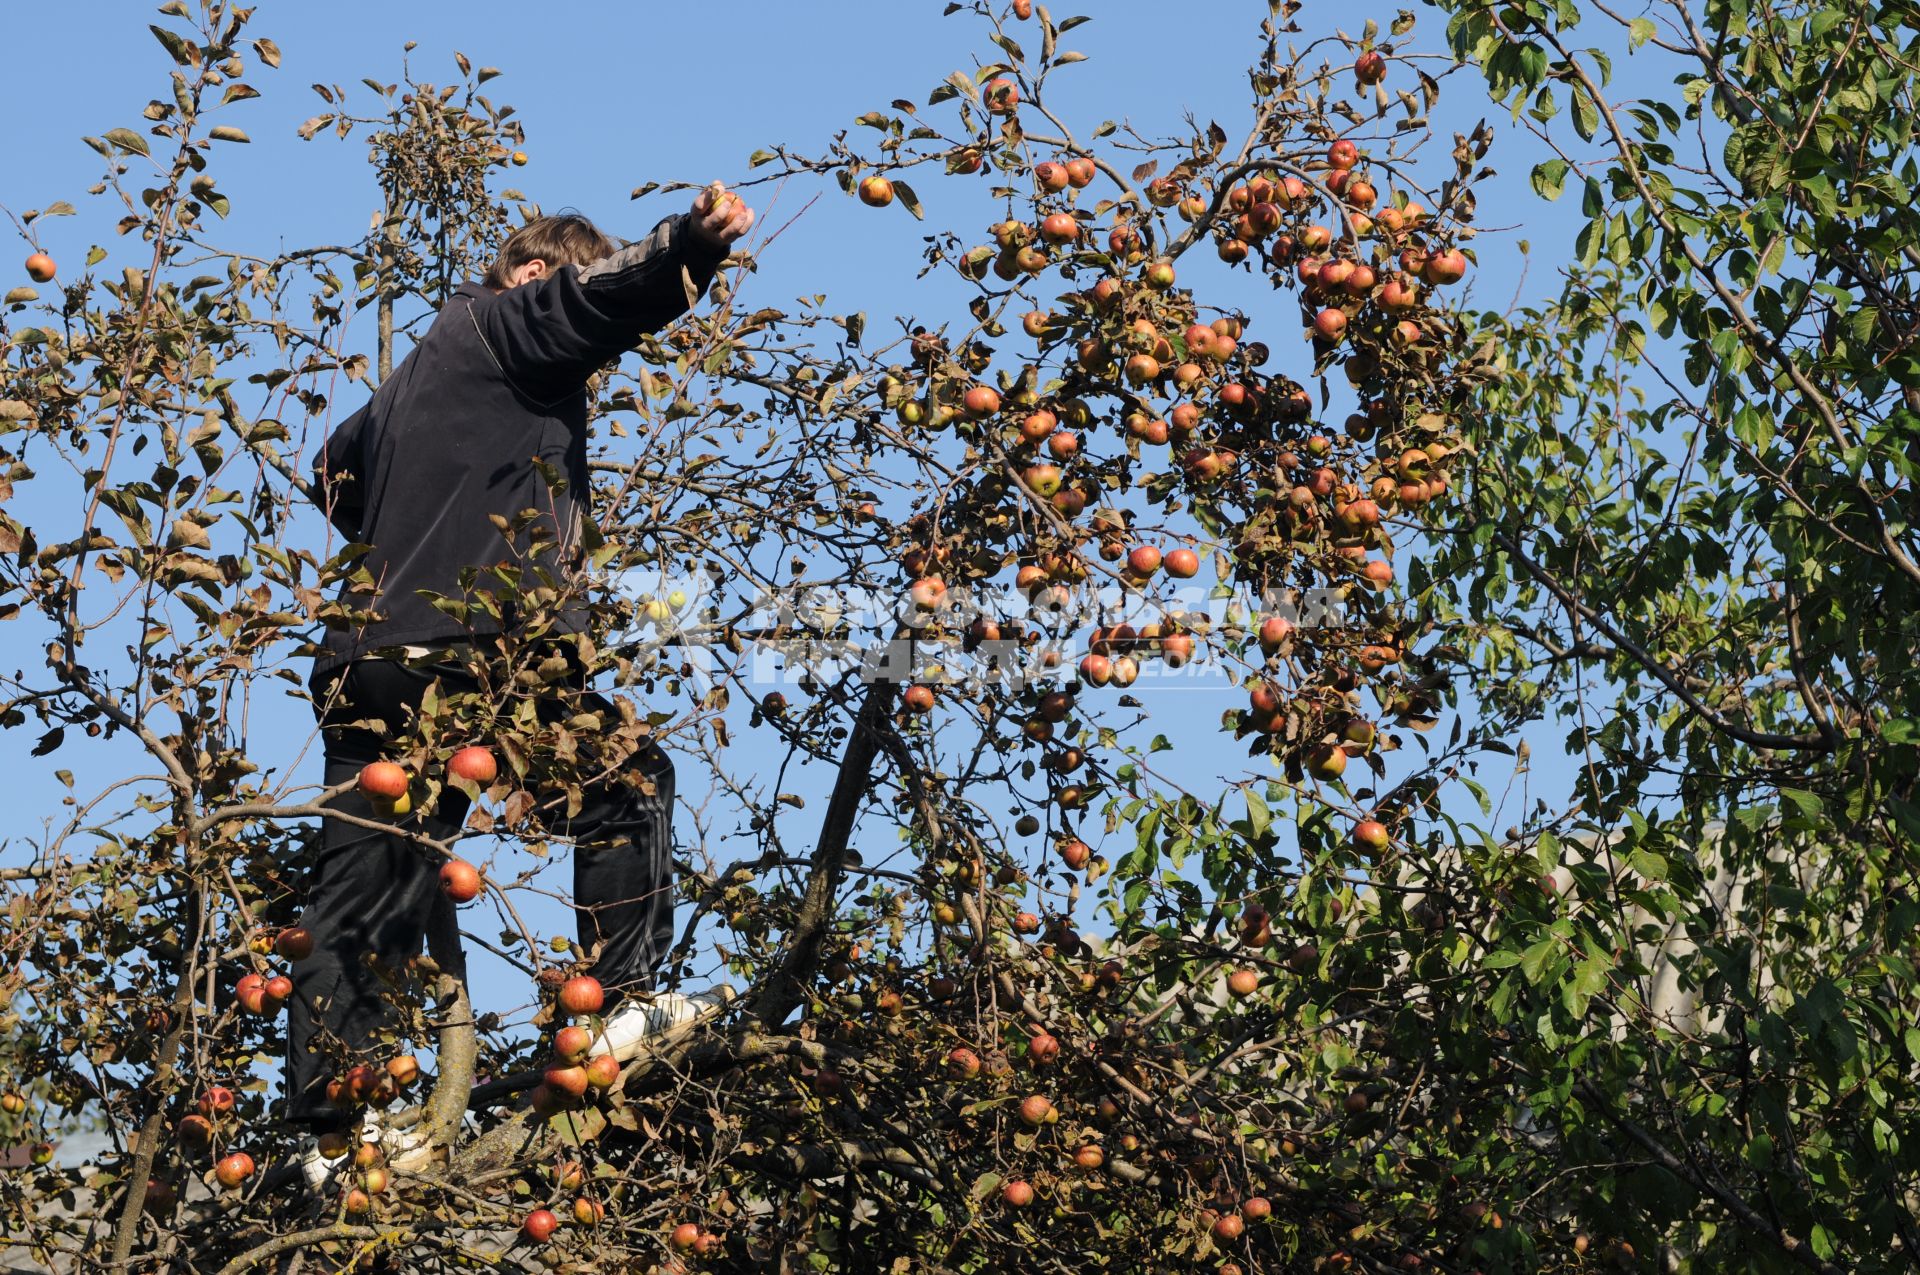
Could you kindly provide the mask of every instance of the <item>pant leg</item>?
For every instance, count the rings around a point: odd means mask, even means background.
[[[580,813],[553,830],[574,839],[574,890],[579,942],[586,951],[603,945],[591,970],[616,998],[620,991],[647,990],[674,941],[674,879],[673,848],[674,770],[666,753],[654,745],[625,765],[623,772],[643,775],[643,785],[631,784],[618,777],[585,789]],[[602,711],[610,715],[616,711],[601,699]]]
[[[381,994],[386,986],[365,959],[372,954],[384,968],[397,969],[421,950],[425,927],[439,898],[437,865],[404,837],[330,819],[323,821],[321,851],[300,922],[315,936],[314,952],[290,970],[297,991],[289,1007],[287,1076],[288,1118],[317,1125],[338,1124],[346,1115],[326,1102],[325,1085],[354,1060],[380,1064],[394,1051],[375,1039],[391,1018]],[[385,723],[389,740],[403,737],[434,673],[384,661],[368,660],[354,663],[341,676],[338,693],[323,723],[326,783],[331,786],[353,779],[363,766],[395,750],[377,734],[341,723],[370,718]],[[410,816],[398,822],[443,840],[459,829],[468,803],[462,793],[447,791],[434,817]],[[379,819],[367,798],[351,789],[333,802],[334,808],[362,818]],[[328,685],[316,686],[316,704],[326,704]]]

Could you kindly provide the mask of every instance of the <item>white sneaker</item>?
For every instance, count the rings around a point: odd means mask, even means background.
[[[415,1172],[431,1164],[432,1147],[423,1121],[404,1128],[388,1127],[377,1112],[368,1112],[357,1132],[360,1142],[379,1144],[387,1169],[400,1172]],[[327,1191],[330,1182],[351,1169],[351,1144],[341,1154],[330,1159],[322,1155],[317,1136],[308,1145],[299,1162],[302,1173],[310,1189],[317,1193]]]
[[[737,995],[731,986],[723,984],[709,991],[690,996],[676,992],[629,995],[606,1021],[603,1031],[590,1048],[589,1055],[610,1053],[619,1061],[626,1062],[638,1055],[650,1040],[670,1034],[701,1019],[715,1014]]]

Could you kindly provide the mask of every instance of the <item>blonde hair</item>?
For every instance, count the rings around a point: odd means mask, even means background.
[[[613,254],[618,246],[580,213],[564,212],[556,215],[539,217],[516,230],[508,239],[484,279],[485,285],[495,289],[507,289],[514,271],[534,260],[545,261],[550,272],[565,264],[584,266]]]

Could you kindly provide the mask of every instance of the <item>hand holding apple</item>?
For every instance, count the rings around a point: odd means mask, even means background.
[[[754,224],[755,214],[738,196],[727,191],[724,184],[716,181],[701,191],[694,201],[691,211],[691,227],[696,237],[713,247],[727,247],[745,235]]]

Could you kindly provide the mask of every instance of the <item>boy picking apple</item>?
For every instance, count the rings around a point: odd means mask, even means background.
[[[375,585],[371,594],[344,584],[342,597],[373,618],[352,628],[328,628],[310,683],[323,735],[327,786],[350,782],[405,734],[433,682],[449,693],[476,688],[460,648],[515,625],[517,598],[490,570],[506,561],[539,580],[572,575],[591,488],[587,463],[588,381],[602,367],[686,311],[754,220],[753,211],[717,182],[640,241],[620,248],[577,213],[538,218],[511,235],[483,281],[460,284],[414,349],[330,437],[315,462],[314,497],[343,537],[372,547],[360,562]],[[404,837],[328,818],[300,926],[313,936],[312,951],[296,962],[289,1030],[288,1115],[317,1134],[302,1167],[316,1188],[341,1164],[352,1136],[382,1143],[393,1168],[417,1168],[431,1152],[419,1131],[380,1128],[327,1096],[343,1054],[366,1068],[387,1013],[371,958],[391,970],[418,954],[441,889],[439,868]],[[646,1039],[724,1003],[728,989],[695,996],[644,993],[671,942],[673,769],[655,745],[620,768],[646,777],[637,786],[610,779],[587,785],[578,813],[549,820],[550,831],[573,840],[580,945],[597,956],[592,974],[617,997],[593,1051],[630,1058]],[[420,830],[442,842],[459,835],[468,806],[464,794],[449,785],[433,812],[411,816]],[[463,596],[463,579],[496,590],[494,604],[454,617],[432,601]],[[366,820],[381,814],[368,794],[354,789],[331,807]],[[576,632],[585,625],[584,611],[563,609],[549,631]],[[595,707],[578,678],[569,686],[576,712]],[[532,516],[510,543],[499,527]]]

